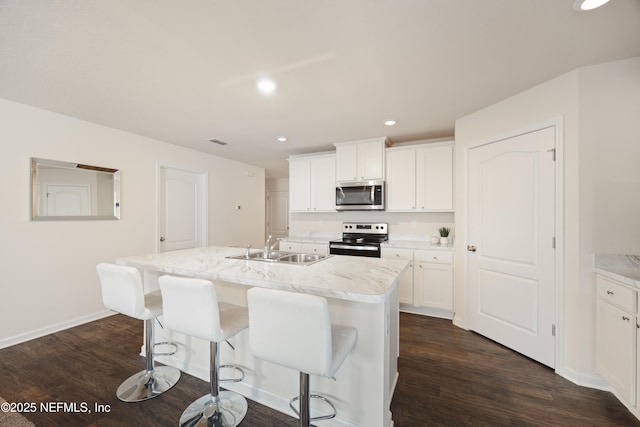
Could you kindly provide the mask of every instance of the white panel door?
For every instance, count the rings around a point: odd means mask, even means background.
[[[206,182],[206,174],[161,166],[160,171],[160,205],[159,214],[160,236],[159,251],[166,251],[206,246],[206,218],[205,214],[207,205]]]
[[[478,147],[469,151],[469,239],[468,243],[469,287],[469,325],[471,329],[550,367],[555,367],[555,339],[552,331],[555,315],[555,251],[554,247],[555,211],[555,167],[554,163],[555,128],[550,127]]]

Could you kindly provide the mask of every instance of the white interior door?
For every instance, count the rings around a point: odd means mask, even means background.
[[[267,198],[267,235],[271,235],[275,238],[288,236],[289,226],[289,191],[273,191],[268,191]]]
[[[44,202],[45,210],[47,216],[91,216],[91,197],[89,185],[61,184],[48,184],[46,187]]]
[[[469,150],[468,176],[469,180],[469,239],[468,243],[469,289],[469,328],[548,366],[555,367],[555,248],[555,127],[550,127],[485,145]]]
[[[166,251],[206,246],[207,242],[207,224],[206,226],[208,200],[206,188],[207,174],[162,166],[160,170],[159,237],[160,235],[159,251]]]

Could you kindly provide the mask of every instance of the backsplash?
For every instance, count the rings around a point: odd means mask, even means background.
[[[383,222],[388,224],[389,236],[391,240],[408,240],[427,241],[434,231],[444,226],[451,228],[450,236],[455,238],[454,219],[454,213],[449,212],[441,213],[406,213],[372,212],[354,211],[350,212],[322,213],[291,213],[289,237],[321,237],[326,235],[331,238],[337,238],[341,236],[343,222]]]

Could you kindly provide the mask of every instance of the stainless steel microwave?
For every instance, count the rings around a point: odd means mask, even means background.
[[[336,210],[340,211],[349,210],[385,210],[385,185],[384,181],[367,181],[365,182],[359,182],[341,183],[336,188]]]

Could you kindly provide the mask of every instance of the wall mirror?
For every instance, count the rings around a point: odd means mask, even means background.
[[[120,218],[120,174],[118,170],[109,168],[82,164],[35,158],[31,158],[32,193],[32,220],[108,220]]]

